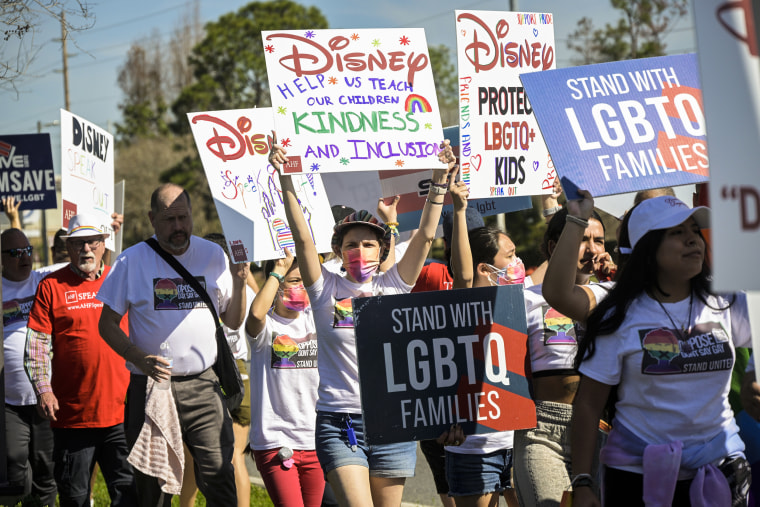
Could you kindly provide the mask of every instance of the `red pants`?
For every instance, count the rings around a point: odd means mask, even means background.
[[[271,500],[275,506],[296,507],[317,507],[321,505],[325,484],[324,475],[316,454],[315,450],[302,451],[297,449],[293,451],[294,464],[289,469],[283,466],[281,461],[277,456],[279,449],[254,451],[254,458]]]

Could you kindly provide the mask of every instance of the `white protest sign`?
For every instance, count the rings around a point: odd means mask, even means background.
[[[716,291],[760,290],[760,271],[753,269],[760,244],[760,174],[757,169],[757,161],[760,157],[760,61],[752,12],[749,2],[727,2],[720,0],[705,0],[694,4],[698,41],[698,56],[705,113],[707,124],[707,144],[711,165],[709,189],[709,200],[712,211],[712,223],[720,225],[712,227],[713,270],[714,274],[713,287]]]
[[[62,227],[68,229],[69,219],[78,213],[88,213],[97,221],[96,226],[109,235],[106,241],[106,248],[114,250],[114,235],[111,226],[114,209],[114,140],[112,135],[105,130],[84,119],[61,108],[61,186],[62,208]]]
[[[286,246],[294,253],[294,244],[291,232],[286,220],[278,174],[268,162],[268,154],[271,146],[272,110],[268,108],[247,109],[188,113],[188,118],[232,258],[237,263],[282,258]],[[293,176],[293,183],[318,251],[331,252],[330,243],[334,223],[325,191],[319,175],[307,174]]]
[[[288,150],[289,164],[283,167],[283,173],[346,171],[376,171],[382,169],[425,169],[442,166],[437,157],[443,137],[435,87],[423,29],[396,29],[263,31],[262,35],[274,118],[279,143]]]
[[[460,143],[461,179],[470,186],[470,198],[482,198],[537,195],[551,193],[555,174],[546,146],[520,80],[520,74],[556,68],[553,15],[548,13],[503,12],[495,11],[455,11],[459,83]]]

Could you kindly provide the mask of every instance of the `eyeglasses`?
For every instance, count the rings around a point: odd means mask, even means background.
[[[99,247],[103,240],[99,238],[95,239],[85,240],[78,239],[70,239],[66,242],[75,249],[78,250],[82,249],[85,244],[86,244],[92,249]]]
[[[2,253],[8,253],[11,257],[16,258],[21,258],[25,254],[31,257],[33,249],[32,245],[20,248],[13,248],[5,250],[2,250]]]

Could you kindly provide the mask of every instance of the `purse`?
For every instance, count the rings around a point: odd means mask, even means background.
[[[244,395],[244,384],[235,359],[225,335],[217,313],[209,295],[196,278],[192,276],[176,258],[161,248],[156,239],[152,237],[144,241],[153,249],[183,278],[185,282],[193,288],[210,310],[213,317],[216,328],[215,332],[217,348],[217,359],[212,367],[218,378],[224,400],[229,411],[233,411],[241,405]]]

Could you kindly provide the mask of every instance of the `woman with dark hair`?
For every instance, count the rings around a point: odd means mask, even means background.
[[[725,297],[711,293],[705,242],[699,229],[708,226],[708,208],[691,208],[676,198],[667,195],[645,200],[632,209],[623,223],[632,250],[627,263],[618,273],[616,285],[605,299],[599,301],[583,288],[570,283],[572,269],[566,256],[575,250],[594,205],[589,192],[581,191],[582,201],[568,201],[568,224],[549,263],[543,294],[553,307],[586,323],[586,331],[575,361],[582,375],[572,418],[573,507],[597,506],[601,504],[592,490],[593,480],[591,473],[599,418],[613,389],[617,391],[612,431],[598,458],[605,467],[601,494],[605,505],[745,505],[750,471],[727,398],[736,347],[750,344],[750,331],[745,294]]]
[[[542,506],[557,506],[570,483],[570,423],[580,376],[574,365],[579,337],[579,329],[574,321],[548,305],[542,294],[542,284],[525,289],[525,294],[532,395],[536,405],[537,428],[516,431],[514,444],[515,459],[514,474],[517,493],[521,507]],[[594,211],[591,215],[580,242],[571,259],[576,262],[573,284],[586,287],[598,298],[604,297],[611,284],[588,284],[592,276],[602,277],[605,272],[615,269],[605,248],[605,229],[600,216]],[[555,213],[547,227],[541,249],[547,259],[552,259],[560,236],[567,224],[567,208]]]
[[[446,446],[446,477],[450,487],[449,495],[454,497],[457,507],[484,507],[499,504],[499,496],[503,494],[509,507],[518,506],[517,498],[511,484],[513,430],[492,433],[468,435],[465,441]],[[466,280],[472,278],[472,287],[483,287],[512,284],[522,284],[525,279],[525,269],[523,263],[516,255],[515,245],[506,233],[497,228],[487,226],[474,229],[469,232],[469,247],[466,241],[459,241],[467,227],[463,220],[454,221],[454,244],[452,248],[452,269],[463,274],[461,283],[455,275],[454,289],[470,285]],[[463,191],[459,196],[454,195],[455,202],[467,197]],[[466,265],[470,259],[472,268],[465,271]]]

